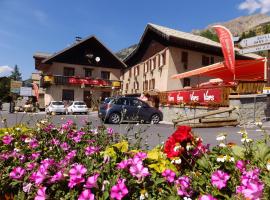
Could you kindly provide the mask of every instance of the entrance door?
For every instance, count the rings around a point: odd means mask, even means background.
[[[92,95],[90,91],[84,91],[84,101],[89,109],[90,108],[92,107]]]

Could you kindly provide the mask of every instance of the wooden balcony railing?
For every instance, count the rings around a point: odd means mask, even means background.
[[[115,80],[95,79],[87,77],[83,77],[67,76],[63,76],[53,75],[55,76],[47,75],[43,75],[41,79],[41,87],[48,87],[52,85],[76,85],[83,86],[88,87],[86,86],[103,87],[113,87],[116,89],[120,89],[122,84],[121,81]]]

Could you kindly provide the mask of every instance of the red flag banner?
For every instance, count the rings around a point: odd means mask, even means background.
[[[221,45],[225,63],[226,67],[235,75],[235,56],[234,45],[232,35],[230,31],[225,27],[220,25],[215,25],[217,26],[213,26],[217,34]]]
[[[32,83],[35,95],[37,99],[38,102],[39,99],[39,89],[37,84],[36,83]]]

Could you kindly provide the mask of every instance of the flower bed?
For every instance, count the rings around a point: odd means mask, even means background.
[[[42,120],[34,129],[9,129],[1,136],[0,147],[0,199],[77,199],[81,200],[92,199],[194,199],[206,200],[223,199],[270,199],[270,178],[269,174],[270,166],[270,149],[268,145],[268,136],[266,135],[264,140],[255,142],[249,139],[246,132],[242,130],[242,147],[227,143],[225,135],[218,136],[220,144],[209,151],[209,146],[203,145],[202,139],[193,135],[190,128],[186,126],[180,126],[168,139],[164,145],[160,145],[148,151],[137,149],[122,136],[113,132],[112,128],[100,127],[94,129],[88,122],[79,131],[73,121],[69,120],[60,127],[56,127],[48,122]]]

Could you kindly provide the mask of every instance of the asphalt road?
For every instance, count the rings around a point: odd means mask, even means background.
[[[159,124],[138,124],[134,123],[132,124],[128,123],[117,125],[109,124],[105,124],[105,126],[113,128],[115,132],[126,135],[132,140],[138,136],[142,137],[142,146],[145,148],[151,148],[165,141],[175,130],[173,125],[163,122]],[[11,114],[3,110],[0,114],[0,127],[4,127],[6,125],[9,127],[22,123],[26,124],[33,128],[37,121],[41,120],[47,117],[50,120],[56,125],[60,125],[68,119],[73,119],[74,121],[79,127],[82,126],[85,120],[93,122],[93,127],[97,127],[101,125],[101,123],[97,115],[97,112],[92,112],[87,115],[62,115],[48,116],[44,113],[15,113]],[[199,128],[193,129],[194,134],[201,136],[203,139],[205,144],[209,144],[212,146],[218,144],[216,140],[216,136],[222,133],[227,133],[227,142],[233,142],[241,145],[241,134],[237,133],[242,129],[245,128],[249,134],[249,138],[255,139],[262,138],[263,133],[259,129],[254,126],[250,126],[248,127],[230,127],[208,128]],[[265,123],[264,125],[265,129],[268,134],[270,133],[270,123]],[[2,122],[6,120],[6,124]]]

